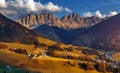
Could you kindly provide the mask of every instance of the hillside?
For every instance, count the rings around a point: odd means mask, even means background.
[[[119,14],[115,16],[114,16],[109,19],[102,22],[94,26],[86,31],[81,35],[80,35],[74,39],[73,44],[75,45],[79,45],[86,46],[98,49],[110,51],[120,51],[120,40],[119,42],[120,38],[120,31],[119,33],[120,29],[119,30],[120,26],[120,14]]]
[[[77,36],[79,35],[77,34],[80,34],[86,30],[85,28],[76,29],[70,30],[65,30],[65,29],[53,26],[50,26],[45,24],[43,25],[42,25],[34,29],[32,29],[36,32],[38,32],[38,33],[43,35],[43,36],[47,38],[58,42],[62,42],[66,44],[71,44],[73,39]]]
[[[80,72],[84,73],[88,72],[91,73],[108,72],[113,72],[113,70],[111,70],[115,68],[111,68],[111,62],[107,62],[108,59],[107,58],[105,64],[102,60],[104,59],[104,53],[100,52],[100,51],[85,47],[81,47],[69,45],[65,45],[65,44],[59,42],[57,43],[48,39],[41,37],[36,38],[38,39],[39,44],[37,45],[20,44],[16,43],[12,43],[0,42],[0,61],[5,63],[5,66],[9,66],[13,69],[11,71],[7,68],[4,70],[7,72],[14,72],[12,73],[21,72],[28,72],[32,73],[37,72],[48,73],[52,72],[61,73],[80,73]],[[4,67],[1,67],[0,69],[4,69]],[[97,58],[100,58],[100,60],[97,60]],[[94,66],[97,65],[98,65],[98,67]],[[31,57],[29,56],[30,54],[31,56]],[[106,66],[106,68],[103,67]],[[99,61],[101,60],[101,62]],[[100,65],[99,63],[100,62]]]
[[[5,42],[9,42],[22,43],[29,44],[33,44],[37,43],[37,39],[34,37],[40,36],[38,34],[31,30],[30,30],[27,28],[12,20],[6,17],[0,13],[0,41]]]
[[[76,72],[77,73],[81,72],[84,73],[88,72],[93,73],[99,73],[94,70],[90,70],[86,71],[82,69],[78,68],[80,67],[76,65],[75,67],[74,65],[74,67],[66,63],[70,61],[71,63],[75,61],[63,59],[51,57],[41,58],[36,58],[35,60],[31,61],[24,55],[20,55],[12,52],[6,51],[0,51],[0,55],[2,55],[1,54],[6,56],[8,58],[4,58],[0,56],[0,61],[1,60],[11,65],[17,66],[17,67],[26,69],[27,71],[30,70],[36,72],[49,73],[53,72],[62,73],[66,72],[64,73],[72,73]],[[17,60],[15,56],[15,54],[17,56]],[[7,61],[8,59],[9,57],[9,62]],[[65,64],[67,65],[64,65]]]
[[[103,73],[101,72],[112,73],[114,69],[114,68],[111,67],[111,62],[107,61],[108,60],[106,57],[106,63],[101,60],[105,59],[104,57],[104,53],[97,50],[95,50],[85,47],[81,47],[69,45],[65,45],[61,43],[57,43],[47,39],[43,38],[38,38],[40,44],[38,46],[34,45],[18,44],[14,43],[10,43],[0,42],[0,59],[1,62],[0,65],[0,71],[4,69],[5,69],[6,72],[14,73],[19,72],[24,72],[22,73],[26,72],[35,73],[33,72],[42,73],[50,73],[54,72],[59,73],[88,73],[86,72],[93,73]],[[10,66],[12,69],[13,70],[9,70],[9,68],[5,68],[6,66]],[[8,46],[5,48],[1,47],[4,45]],[[2,66],[1,68],[1,64],[5,66]],[[97,58],[100,58],[98,61]],[[30,54],[31,56],[31,57],[29,56]]]

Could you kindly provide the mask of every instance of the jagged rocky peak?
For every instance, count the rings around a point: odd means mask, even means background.
[[[28,28],[34,24],[37,24],[37,16],[32,13],[27,16],[19,19],[18,18],[18,22],[24,26],[28,27]]]
[[[37,17],[33,14],[32,13],[29,17],[29,23],[33,24],[37,24]]]
[[[66,15],[61,18],[61,21],[65,22],[70,21],[77,21],[81,19],[79,18],[81,18],[79,14],[74,13],[72,14]]]
[[[36,14],[31,14],[25,17],[18,19],[18,22],[23,25],[29,28],[35,25],[42,24],[47,24],[58,23],[56,22],[52,22],[55,21],[60,20],[57,18],[56,17],[53,13],[40,13],[42,14],[34,15]]]
[[[66,15],[61,18],[61,22],[63,22],[65,27],[65,28],[69,29],[73,29],[80,28],[83,24],[84,26],[84,18],[79,15],[79,14],[74,13],[72,14]]]
[[[38,15],[38,24],[51,24],[54,19],[55,21],[56,17],[53,13],[51,13],[47,14],[49,13],[42,13]]]
[[[56,26],[60,28],[69,29],[74,29],[84,27],[89,27],[93,26],[93,25],[98,23],[102,21],[104,19],[102,19],[98,17],[92,16],[94,17],[89,17],[85,18],[80,16],[79,14],[75,13],[68,14],[62,17],[63,18],[58,18],[52,13],[42,13],[37,15],[31,14],[25,17],[18,19],[18,22],[23,25],[29,28],[30,28],[36,25],[40,25],[47,24],[51,26]]]
[[[44,20],[55,19],[57,17],[52,13],[47,14],[49,13],[42,13],[38,15],[38,22],[40,19]]]

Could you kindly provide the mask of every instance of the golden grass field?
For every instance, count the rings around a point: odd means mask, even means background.
[[[50,45],[57,44],[57,43],[46,38],[40,37],[38,37],[38,41],[41,43],[43,43],[47,45]]]
[[[76,60],[72,60],[60,58],[52,57],[46,56],[48,57],[39,58],[41,57],[36,58],[31,61],[27,56],[27,55],[20,54],[10,51],[7,49],[2,49],[4,50],[0,50],[0,61],[1,61],[9,65],[15,66],[16,67],[26,69],[24,70],[37,71],[43,73],[99,73],[95,70],[85,70],[80,68],[78,64],[79,63],[82,61]],[[46,51],[46,47],[35,48],[35,45],[17,44],[19,43],[8,43],[2,42],[0,43],[5,44],[10,48],[19,48],[26,49],[28,53],[35,54],[39,53],[40,52],[44,52]],[[58,54],[64,54],[65,52],[65,54],[82,56],[85,55],[80,52],[81,51],[74,50],[72,51],[74,52],[62,51],[64,52],[58,51],[55,52]],[[45,38],[39,37],[38,39],[40,43],[43,43],[49,46],[52,45],[57,44],[56,42],[49,40]],[[69,46],[70,45],[65,45],[61,43],[61,44],[58,45],[62,48],[68,48]],[[76,65],[72,66],[66,62],[70,62],[71,64],[76,63],[74,64]],[[94,59],[96,57],[94,56],[89,56]],[[73,48],[77,48],[77,46],[73,46]],[[82,62],[84,62],[83,60]]]
[[[118,61],[120,61],[120,53],[117,53],[113,55],[113,58]]]
[[[8,51],[9,50],[0,50],[0,60],[10,65],[11,65],[22,68],[27,69],[25,70],[38,71],[44,73],[89,73],[87,72],[92,73],[97,73],[96,71],[92,70],[88,70],[88,71],[81,69],[80,68],[77,64],[74,66],[70,66],[72,65],[67,64],[68,61],[72,63],[75,62],[75,63],[79,62],[74,60],[70,60],[59,58],[51,57],[39,58],[39,57],[33,60],[34,61],[29,60],[27,56],[23,55]]]

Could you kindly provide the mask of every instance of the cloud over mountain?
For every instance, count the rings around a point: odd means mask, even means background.
[[[115,11],[111,11],[109,12],[110,16],[113,16],[118,14],[119,13]]]
[[[116,11],[109,11],[109,13],[107,14],[102,14],[101,11],[97,10],[97,11],[93,13],[91,12],[87,12],[83,13],[83,16],[87,17],[96,16],[102,18],[107,17],[105,16],[110,16],[108,17],[116,15],[119,13]]]
[[[33,0],[10,0],[4,1],[6,0],[0,0],[0,12],[1,12],[6,15],[13,18],[17,18],[22,15],[25,15],[30,13],[34,13],[38,14],[36,13],[47,12],[58,12],[62,11],[71,12],[71,10],[70,9],[65,7],[65,8],[61,6],[54,4],[51,2],[45,3],[47,4],[42,4],[41,2],[37,2]]]

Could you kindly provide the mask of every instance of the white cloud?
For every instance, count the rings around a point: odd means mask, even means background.
[[[115,11],[111,11],[107,14],[102,14],[101,11],[97,10],[97,11],[93,13],[91,12],[87,12],[83,13],[84,18],[85,17],[89,17],[96,16],[102,18],[104,18],[108,16],[109,17],[113,16],[118,14],[119,13]]]
[[[103,18],[102,17],[102,15],[100,11],[96,11],[96,13],[95,13],[97,17]]]
[[[0,7],[6,7],[6,5],[5,0],[0,0]]]
[[[110,16],[113,16],[118,14],[119,13],[115,11],[111,11],[109,12]]]
[[[23,4],[23,0],[16,0],[16,4],[20,5],[19,6],[19,7],[23,7],[24,3]]]
[[[26,15],[32,12],[35,13],[39,14],[37,13],[47,12],[56,12],[65,11],[70,12],[70,9],[67,8],[67,11],[66,8],[64,8],[61,6],[56,5],[51,2],[49,2],[45,4],[39,3],[41,2],[36,2],[33,0],[10,0],[6,1],[4,0],[0,0],[0,12],[1,12],[6,15],[14,19],[15,18],[17,18],[21,16]]]
[[[88,17],[90,17],[94,15],[90,12],[85,12],[84,14],[83,12],[83,16]]]
[[[32,11],[36,11],[36,6],[35,8],[36,5],[34,1],[35,0],[26,0],[26,5],[25,6]],[[22,2],[21,1],[21,3],[22,3]]]
[[[99,10],[95,12],[95,15],[98,17],[103,18],[107,16],[107,15],[102,14]]]
[[[65,12],[66,11],[70,13],[73,11],[68,8],[65,8]]]
[[[63,10],[63,7],[61,6],[55,5],[51,2],[48,2],[48,3],[44,5],[40,4],[37,5],[39,5],[38,9],[40,6],[40,9],[44,11],[44,10],[47,11],[54,12],[58,12]],[[37,7],[36,6],[36,8],[37,8]]]

